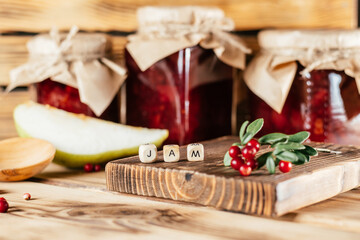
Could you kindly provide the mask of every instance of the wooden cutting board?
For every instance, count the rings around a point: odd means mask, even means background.
[[[294,166],[290,173],[283,174],[277,169],[276,174],[270,175],[265,168],[255,171],[249,177],[243,177],[236,171],[229,167],[223,167],[223,157],[232,143],[238,141],[238,137],[223,137],[214,140],[203,142],[205,150],[205,161],[199,162],[190,162],[186,160],[186,146],[180,147],[181,161],[174,163],[167,163],[163,162],[162,152],[159,152],[159,161],[151,164],[144,164],[140,162],[137,156],[113,161],[106,165],[106,176],[107,188],[112,191],[164,198],[210,206],[221,209],[266,216],[278,216],[300,208],[332,197],[342,192],[347,191],[360,185],[360,149],[353,146],[344,146],[329,144],[309,144],[314,147],[325,148],[332,150],[341,151],[341,154],[321,153],[316,157],[312,157],[310,162],[304,165]],[[266,149],[261,149],[259,154],[264,153]]]

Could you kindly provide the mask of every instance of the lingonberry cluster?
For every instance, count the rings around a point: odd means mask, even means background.
[[[271,133],[264,136],[257,140],[253,138],[261,129],[264,123],[263,119],[258,119],[251,123],[247,121],[241,126],[239,136],[241,141],[233,144],[225,155],[224,160],[224,165],[229,166],[238,171],[239,171],[242,176],[246,176],[250,175],[252,171],[265,165],[268,170],[271,174],[275,173],[276,166],[279,166],[279,170],[284,173],[289,172],[292,168],[292,164],[299,165],[310,161],[310,156],[317,156],[317,152],[313,147],[301,144],[308,139],[310,134],[305,131],[296,133],[292,135],[288,135],[281,133]],[[257,158],[254,157],[258,152],[260,148],[260,145],[268,145],[272,151],[265,152]]]
[[[232,158],[231,163],[231,167],[234,169],[239,171],[242,176],[247,176],[251,174],[252,170],[254,170],[258,167],[258,163],[255,158],[256,153],[258,152],[260,148],[260,144],[259,143],[256,139],[252,139],[241,149],[238,145],[234,145],[230,147],[229,152],[230,157]]]

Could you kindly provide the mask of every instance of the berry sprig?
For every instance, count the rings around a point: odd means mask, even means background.
[[[234,169],[239,171],[242,176],[249,176],[254,169],[259,169],[265,165],[268,170],[271,174],[275,173],[276,166],[279,166],[279,170],[284,173],[289,172],[292,168],[292,164],[300,165],[310,161],[310,157],[317,155],[317,151],[312,147],[302,144],[309,138],[310,133],[306,131],[299,132],[292,135],[288,135],[281,133],[273,133],[265,135],[257,140],[253,138],[263,127],[264,119],[258,119],[251,123],[247,121],[242,124],[239,135],[240,139],[240,142],[234,143],[224,157],[224,166],[230,166]],[[254,158],[261,146],[267,145],[273,150],[263,154],[256,159]]]

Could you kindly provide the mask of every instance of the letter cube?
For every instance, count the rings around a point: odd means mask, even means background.
[[[146,163],[151,163],[156,161],[157,155],[157,147],[153,144],[148,144],[150,143],[146,144],[140,145],[139,150],[139,157],[141,162]]]
[[[198,143],[192,143],[194,144],[189,144],[187,147],[187,157],[188,161],[203,161],[204,159],[204,146],[202,144]]]
[[[164,145],[163,147],[163,151],[164,161],[167,162],[175,162],[179,161],[180,157],[179,145]]]

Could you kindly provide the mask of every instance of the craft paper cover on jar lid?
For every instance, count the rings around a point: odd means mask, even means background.
[[[212,49],[219,59],[230,66],[237,68],[244,69],[245,65],[245,54],[252,52],[246,46],[241,38],[228,32],[234,29],[234,25],[233,21],[225,16],[223,11],[217,8],[190,6],[182,7],[145,7],[139,8],[137,13],[139,26],[136,34],[129,36],[129,42],[126,47],[129,52],[141,70],[144,71],[156,62],[182,49],[198,45],[206,49]]]
[[[49,78],[53,80],[78,89],[81,101],[89,106],[97,116],[100,116],[109,105],[118,92],[126,77],[126,69],[110,60],[111,54],[111,40],[104,34],[98,34],[78,33],[78,29],[75,25],[68,34],[60,34],[56,28],[53,28],[49,34],[41,34],[34,37],[26,44],[29,52],[29,59],[27,63],[16,68],[10,72],[10,83],[7,89],[8,92],[20,85],[26,85],[43,81]]]
[[[301,73],[305,78],[310,71],[317,69],[332,69],[340,71],[344,71],[347,75],[355,78],[359,92],[360,92],[360,30],[266,30],[259,33],[258,38],[261,50],[247,67],[244,73],[244,79],[250,90],[267,103],[272,108],[279,113],[281,112],[286,100],[297,70],[297,61],[306,68]]]

